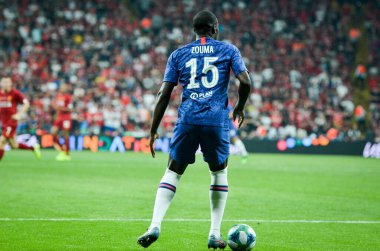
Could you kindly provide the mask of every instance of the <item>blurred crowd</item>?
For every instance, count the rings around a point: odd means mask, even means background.
[[[253,0],[233,0],[227,1],[205,0],[167,0],[164,5],[160,0],[142,0],[128,1],[106,0],[72,1],[21,0],[17,1],[0,0],[0,73],[11,75],[17,86],[31,101],[33,107],[20,126],[19,130],[48,132],[55,116],[51,105],[62,82],[69,83],[74,97],[74,134],[127,134],[144,136],[148,133],[156,94],[160,86],[168,55],[178,47],[195,39],[191,24],[194,13],[205,8],[212,10],[219,18],[220,28],[220,39],[234,44],[240,49],[252,77],[254,87],[247,106],[247,121],[241,132],[242,138],[265,138],[274,139],[325,134],[330,128],[336,128],[336,140],[351,140],[380,137],[379,86],[379,59],[380,37],[380,1],[365,5],[347,3],[343,1],[281,0],[275,1]],[[181,101],[181,88],[177,87],[162,123],[162,134],[170,134],[176,121],[177,108]],[[358,56],[362,50],[360,43],[362,35],[366,37],[368,58],[359,63]],[[230,93],[231,105],[236,101],[237,89],[236,79],[231,76]],[[364,92],[370,87],[371,97],[362,96],[370,105],[357,98],[357,92]],[[363,20],[363,27],[355,26],[354,20]]]

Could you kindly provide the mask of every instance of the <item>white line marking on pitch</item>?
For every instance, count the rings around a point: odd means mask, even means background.
[[[380,224],[380,221],[364,220],[271,220],[249,219],[227,219],[223,222],[243,222],[266,223],[310,223],[314,224],[323,223],[346,224]],[[141,218],[141,219],[135,218],[137,219],[123,218],[0,218],[0,221],[7,222],[15,221],[50,221],[54,222],[67,221],[78,221],[99,222],[103,221],[118,222],[149,222],[151,219],[145,219]],[[163,220],[169,222],[209,222],[209,219],[204,219],[178,218],[176,219],[169,219]]]

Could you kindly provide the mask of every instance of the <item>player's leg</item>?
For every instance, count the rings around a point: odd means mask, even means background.
[[[209,196],[210,196],[211,223],[208,241],[208,248],[219,248],[223,249],[226,247],[226,243],[222,238],[220,234],[220,229],[228,194],[228,189],[227,168],[229,152],[229,132],[228,128],[208,127],[204,127],[201,139],[201,147],[205,160],[209,165],[211,179]]]
[[[0,161],[1,161],[4,155],[5,151],[5,149],[4,149],[7,142],[7,140],[5,136],[3,135],[1,135],[0,138]]]
[[[13,149],[19,149],[23,150],[34,151],[34,148],[31,146],[29,146],[23,143],[18,143],[16,137],[13,137],[8,139],[9,143]]]
[[[199,145],[196,133],[195,127],[191,126],[179,125],[174,129],[174,133],[170,145],[170,155],[168,163],[168,167],[160,182],[159,186],[157,190],[153,213],[151,224],[147,232],[138,238],[138,242],[142,247],[147,247],[157,240],[160,232],[162,221],[174,197],[178,183],[187,166],[195,161],[195,153]]]
[[[65,161],[67,156],[64,150],[63,146],[60,142],[59,137],[59,130],[61,127],[62,121],[55,121],[53,126],[51,130],[51,133],[53,137],[53,144],[54,148],[60,153],[56,156],[56,160],[59,161]]]
[[[71,160],[71,158],[69,154],[70,147],[69,146],[69,130],[64,130],[63,133],[65,142],[63,146],[63,150],[64,150],[66,156],[66,160]]]
[[[62,147],[63,153],[64,151],[64,156],[63,160],[67,160],[65,161],[71,160],[71,158],[69,154],[70,150],[70,146],[69,137],[72,126],[72,121],[70,120],[63,120],[60,125],[60,128],[63,132],[63,134],[65,142],[63,146]]]
[[[175,194],[177,185],[179,183],[181,176],[186,168],[188,164],[182,164],[169,157],[168,169],[166,171],[160,182],[159,187],[157,191],[154,209],[152,220],[150,227],[150,229],[156,227],[161,228],[161,223],[166,213],[167,209],[168,209]]]
[[[56,126],[56,122],[52,127],[51,129],[51,133],[53,138],[53,145],[56,150],[60,152],[62,151],[62,146],[59,140],[58,132],[59,134],[59,128],[57,124]]]
[[[211,248],[220,248],[224,249],[226,246],[226,242],[222,238],[220,233],[221,225],[228,195],[228,187],[227,170],[227,166],[228,160],[219,165],[210,163],[209,164],[211,180],[209,197],[210,197],[211,223],[209,234],[208,247]]]
[[[19,143],[17,142],[16,133],[17,126],[12,126],[14,127],[8,127],[8,129],[6,133],[6,136],[2,135],[0,141],[0,161],[4,153],[4,147],[7,141],[10,145],[13,149],[19,149],[23,150],[34,151],[35,156],[39,159],[41,156],[40,147],[38,144],[33,147],[27,145],[23,143]]]
[[[9,138],[12,137],[14,137],[16,129],[16,126],[12,125],[14,126],[7,125],[3,125],[2,132],[2,134],[0,138],[0,161],[4,155],[5,151],[5,149],[4,149],[7,142],[9,142]]]
[[[172,200],[175,194],[177,185],[188,164],[191,164],[195,162],[195,153],[199,145],[197,134],[196,127],[187,125],[178,125],[174,130],[173,136],[170,145],[170,151],[169,155],[168,168],[161,180],[157,192],[152,221],[150,228],[157,227],[160,229],[161,223]]]
[[[13,149],[19,149],[23,150],[34,151],[34,148],[23,143],[18,143],[16,137],[17,124],[8,128],[10,128],[9,132],[8,130],[7,138],[10,145]]]
[[[238,136],[237,131],[234,129],[230,131],[230,133],[231,143],[238,148],[239,152],[241,153],[242,159],[242,163],[246,163],[248,159],[248,153],[244,144]]]
[[[154,207],[152,219],[151,224],[148,229],[148,231],[138,238],[138,242],[141,246],[146,247],[150,246],[154,242],[158,239],[161,227],[161,224],[168,209],[174,197],[176,190],[177,185],[181,177],[181,175],[172,170],[183,170],[182,173],[186,168],[187,164],[181,164],[177,162],[169,157],[169,166],[161,180],[159,186],[157,190]]]

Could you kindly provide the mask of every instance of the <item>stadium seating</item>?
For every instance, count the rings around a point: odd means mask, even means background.
[[[115,129],[104,133],[117,134],[138,133],[143,134],[148,131],[156,93],[160,86],[168,55],[176,48],[194,39],[191,27],[192,15],[202,6],[215,12],[220,20],[220,39],[236,44],[247,62],[254,86],[247,108],[247,119],[241,133],[242,138],[262,138],[273,139],[324,134],[331,128],[337,129],[337,140],[354,140],[367,137],[380,139],[379,78],[379,55],[380,39],[379,6],[375,3],[359,6],[343,1],[271,1],[249,0],[231,1],[191,0],[183,1],[167,0],[164,5],[159,1],[127,1],[105,0],[81,1],[59,1],[51,5],[47,1],[34,1],[24,0],[1,6],[0,21],[0,74],[11,74],[17,85],[32,101],[33,108],[20,126],[20,130],[49,132],[53,118],[53,112],[50,105],[56,95],[59,84],[65,81],[71,84],[75,100],[75,134],[102,134],[105,128]],[[180,101],[181,89],[177,88],[164,119],[163,127],[169,132],[176,120],[176,111]],[[235,78],[231,78],[230,97],[233,103],[237,92]],[[366,95],[370,89],[372,96]]]

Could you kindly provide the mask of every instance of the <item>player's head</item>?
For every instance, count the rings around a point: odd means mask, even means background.
[[[64,83],[63,82],[60,86],[59,90],[61,93],[65,93],[68,92],[69,88],[68,84]]]
[[[207,10],[202,10],[195,15],[193,19],[193,27],[194,31],[199,37],[204,36],[209,36],[215,39],[217,39],[219,34],[218,23],[217,17],[211,12]]]
[[[11,91],[12,87],[12,81],[10,77],[2,77],[0,81],[1,90],[6,91],[4,92],[8,92]]]

